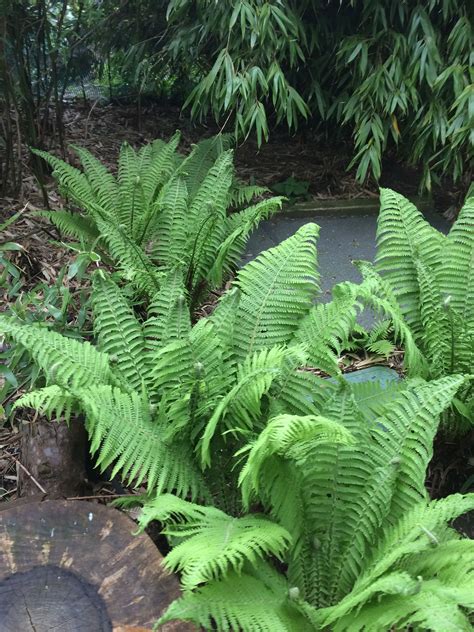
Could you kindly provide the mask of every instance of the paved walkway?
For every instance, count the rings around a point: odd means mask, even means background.
[[[367,215],[359,214],[344,216],[327,213],[324,215],[318,214],[292,218],[287,215],[277,216],[270,220],[263,222],[255,233],[249,239],[244,262],[250,261],[262,251],[276,245],[296,232],[298,228],[309,222],[314,222],[320,226],[320,234],[318,244],[318,252],[320,279],[322,293],[321,300],[327,303],[331,298],[331,290],[334,284],[344,281],[360,282],[361,277],[350,261],[359,259],[373,261],[375,254],[376,214],[372,213]],[[441,215],[432,213],[424,214],[434,226],[445,233],[449,229],[448,224]]]

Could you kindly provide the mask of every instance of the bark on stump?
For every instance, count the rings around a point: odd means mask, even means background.
[[[83,422],[79,419],[72,419],[69,426],[65,423],[41,419],[24,425],[22,430],[21,451],[21,462],[31,474],[41,485],[47,493],[49,498],[56,498],[85,495],[86,487],[86,472],[85,468],[87,449],[87,435]],[[34,483],[24,472],[20,470],[20,487],[22,496],[33,496],[39,493],[38,487]]]
[[[10,506],[0,512],[0,632],[148,632],[165,609],[179,594],[179,586],[175,577],[164,570],[161,555],[147,534],[133,535],[136,525],[123,512],[101,505],[78,501],[51,500]],[[194,627],[181,621],[163,626],[163,630],[191,631]]]

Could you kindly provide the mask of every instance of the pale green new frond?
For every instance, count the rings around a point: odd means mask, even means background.
[[[118,189],[116,181],[114,177],[104,165],[87,150],[75,145],[71,146],[79,157],[83,166],[85,174],[98,203],[106,209],[113,215],[116,215]]]
[[[223,582],[211,582],[193,592],[187,593],[172,603],[158,622],[159,626],[174,620],[191,620],[206,630],[216,629],[220,632],[233,632],[239,630],[243,632],[309,632],[310,627],[288,598],[288,589],[284,582],[275,580],[270,584],[257,577],[244,573],[229,573]]]
[[[62,210],[56,210],[52,211],[40,211],[35,214],[48,219],[64,234],[79,239],[83,239],[89,244],[94,242],[99,238],[99,233],[95,224],[91,219],[80,214]]]
[[[97,345],[98,349],[108,354],[113,362],[114,370],[122,379],[122,383],[127,390],[140,390],[146,376],[144,357],[145,345],[141,326],[128,302],[119,288],[105,272],[101,271],[94,275],[93,280],[92,302],[94,317],[94,333],[97,339]]]
[[[241,289],[241,296],[236,315],[236,321],[239,325],[234,333],[236,354],[241,358],[259,349],[289,342],[301,319],[308,311],[318,291],[318,280],[316,250],[316,245],[319,229],[316,224],[306,224],[293,235],[276,247],[262,253],[253,261],[244,266],[238,273],[236,284]]]
[[[470,197],[466,201],[455,223],[452,227],[446,240],[442,252],[442,266],[438,275],[442,298],[450,297],[450,306],[459,316],[468,331],[474,330],[474,197]]]
[[[82,208],[86,209],[89,203],[96,203],[96,197],[84,173],[58,158],[44,151],[36,149],[31,149],[32,152],[45,160],[53,169],[53,175],[67,195],[69,197]]]
[[[419,311],[419,292],[414,261],[416,256],[420,257],[427,266],[434,266],[438,263],[442,246],[445,240],[444,236],[431,226],[413,204],[401,195],[389,189],[381,189],[381,208],[377,226],[377,252],[376,263],[377,269],[387,279],[396,295],[408,323],[416,333],[421,331],[421,324]]]
[[[0,315],[0,331],[20,345],[25,349],[44,373],[49,384],[56,384],[67,389],[74,390],[87,387],[91,385],[112,383],[113,379],[109,366],[109,360],[107,355],[100,352],[87,341],[81,342],[33,324],[24,326],[13,319]]]
[[[424,554],[437,549],[446,538],[446,529],[455,518],[474,509],[474,494],[463,495],[454,494],[443,499],[417,503],[397,521],[383,530],[369,554],[364,571],[357,580],[354,588],[364,588],[392,567],[402,565],[409,571],[412,564],[417,566],[420,570],[424,562]],[[454,532],[448,531],[448,543],[454,536]],[[439,569],[435,569],[434,576]]]
[[[253,420],[259,416],[262,396],[269,391],[273,381],[280,375],[281,367],[287,351],[282,347],[275,346],[269,349],[263,349],[247,356],[244,362],[237,367],[237,382],[221,400],[215,409],[207,424],[201,440],[201,462],[203,467],[210,465],[211,461],[210,444],[217,430],[218,425],[223,416],[229,411],[231,429],[237,420],[244,426],[252,427]]]
[[[32,408],[47,416],[50,419],[54,418],[59,421],[63,416],[66,422],[69,422],[71,415],[75,410],[77,406],[77,398],[70,392],[56,385],[51,385],[25,394],[15,401],[13,409],[23,407]]]
[[[299,450],[303,448],[302,443],[310,444],[312,449],[321,443],[331,443],[350,444],[352,436],[343,426],[332,420],[318,415],[299,416],[286,414],[278,416],[270,420],[255,442],[251,445],[248,458],[239,478],[244,504],[248,507],[252,494],[259,493],[261,473],[266,462],[276,456],[287,458],[300,458]]]
[[[148,317],[143,326],[147,349],[154,350],[163,347],[170,342],[184,338],[190,332],[191,326],[186,290],[184,286],[182,269],[176,268],[169,272],[162,282],[160,290],[153,296],[147,311]]]
[[[180,541],[165,558],[165,567],[174,572],[180,572],[182,585],[185,590],[192,590],[201,584],[224,577],[232,571],[241,573],[245,563],[254,565],[265,556],[273,555],[281,559],[291,540],[290,534],[279,525],[259,515],[247,515],[243,517],[233,517],[213,507],[191,506],[191,513],[186,505],[193,504],[168,495],[159,496],[144,508],[144,517],[139,521],[142,529],[153,519],[166,523],[165,535],[178,537]],[[168,518],[170,510],[175,514],[181,514],[183,519]]]
[[[82,405],[86,414],[86,426],[91,439],[91,449],[94,454],[98,452],[97,463],[102,470],[113,464],[112,477],[118,473],[131,484],[139,485],[145,481],[150,493],[173,492],[182,497],[207,498],[206,486],[200,473],[194,466],[192,455],[192,446],[187,442],[169,442],[164,439],[165,428],[160,420],[152,418],[153,411],[148,402],[137,393],[125,393],[116,388],[101,386],[80,393]]]
[[[295,335],[295,340],[306,345],[308,352],[308,364],[313,367],[318,368],[331,375],[336,375],[341,372],[338,363],[340,355],[356,322],[357,315],[361,308],[349,284],[342,283],[333,289],[333,299],[330,303],[315,305],[301,321]]]

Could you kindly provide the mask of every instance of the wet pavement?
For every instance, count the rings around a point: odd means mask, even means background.
[[[364,214],[359,212],[345,216],[330,210],[326,214],[305,212],[304,216],[291,217],[290,210],[261,223],[256,232],[251,235],[244,258],[244,264],[254,258],[262,251],[275,246],[296,232],[300,227],[309,222],[314,222],[320,226],[320,233],[318,243],[318,262],[320,275],[321,299],[324,303],[331,300],[331,289],[337,283],[344,281],[360,282],[361,278],[357,270],[352,264],[352,260],[366,260],[373,261],[375,256],[375,241],[377,213],[371,212]],[[445,233],[449,228],[448,222],[439,214],[426,212],[425,217],[437,228]]]

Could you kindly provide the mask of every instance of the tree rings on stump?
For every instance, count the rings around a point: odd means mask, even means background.
[[[14,505],[0,512],[0,632],[145,632],[152,629],[153,625],[169,604],[180,595],[178,581],[163,568],[161,554],[146,534],[132,535],[137,526],[122,512],[105,506],[79,501],[52,500]],[[163,625],[163,630],[193,630],[193,626],[180,622]]]

